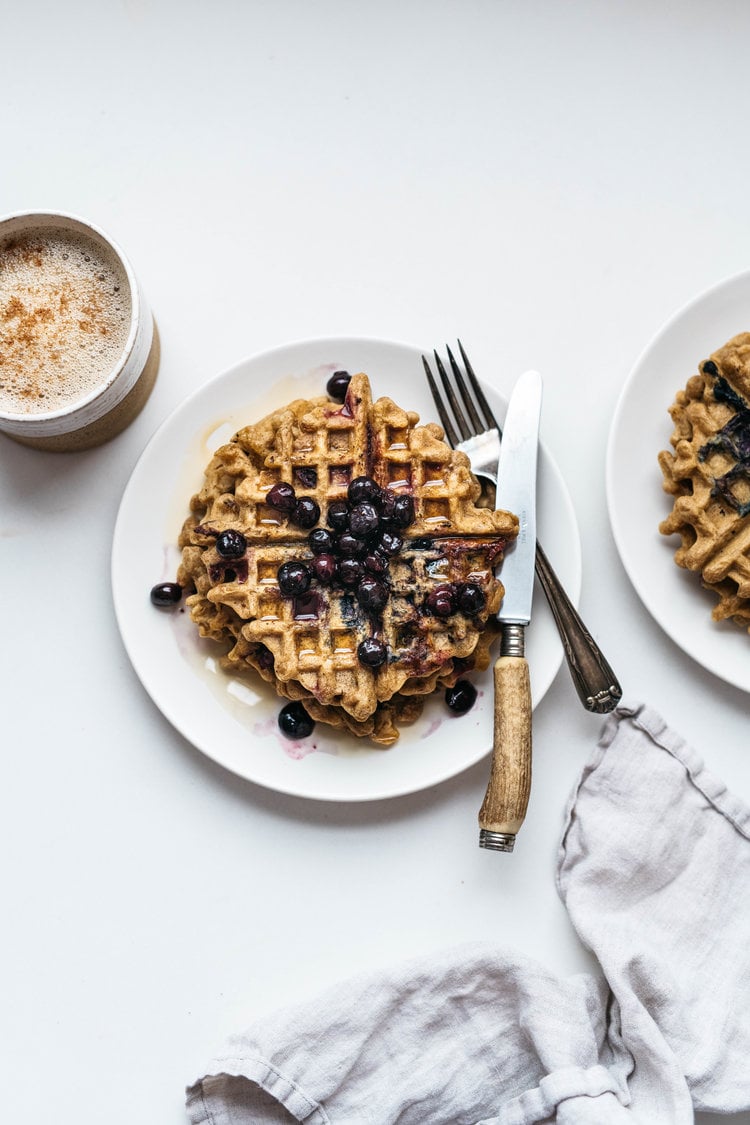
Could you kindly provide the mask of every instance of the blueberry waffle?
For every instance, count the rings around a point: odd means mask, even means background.
[[[501,603],[504,588],[494,574],[506,544],[518,534],[516,516],[475,506],[480,491],[465,455],[448,447],[437,424],[418,425],[418,417],[384,398],[373,403],[366,375],[352,376],[342,404],[324,397],[294,402],[239,432],[214,455],[181,534],[182,562],[177,581],[192,592],[187,603],[201,634],[228,643],[227,667],[253,667],[285,697],[302,701],[311,715],[387,745],[396,739],[398,723],[414,720],[421,709],[420,697],[455,680],[464,668],[488,664],[490,632],[484,630]]]
[[[499,635],[500,628],[495,619],[491,619],[482,632],[471,657],[450,661],[441,672],[426,679],[411,679],[406,681],[401,690],[388,701],[379,703],[373,713],[364,720],[357,720],[341,707],[323,705],[295,681],[284,682],[275,677],[273,656],[265,646],[247,642],[241,634],[233,644],[232,632],[228,629],[223,639],[233,645],[227,655],[220,660],[221,666],[228,674],[241,676],[249,671],[259,676],[274,687],[278,695],[290,700],[301,702],[310,718],[347,731],[358,737],[365,737],[379,746],[390,746],[399,738],[399,727],[413,723],[421,714],[428,694],[440,689],[453,688],[466,673],[485,670],[490,665],[492,645]]]
[[[664,451],[658,456],[666,491],[676,498],[670,515],[659,525],[663,535],[680,534],[681,544],[674,556],[678,565],[701,574],[702,584],[719,597],[712,614],[715,620],[729,619],[750,631],[750,332],[736,336],[699,366],[700,374],[690,377],[684,390],[679,391],[669,411],[675,426],[671,439],[673,452]]]

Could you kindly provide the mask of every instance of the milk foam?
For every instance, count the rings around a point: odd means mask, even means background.
[[[0,410],[13,413],[38,414],[68,408],[91,393],[118,364],[128,337],[132,310],[127,274],[116,256],[86,234],[40,227],[0,241]]]

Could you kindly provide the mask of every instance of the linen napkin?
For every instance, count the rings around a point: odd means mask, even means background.
[[[689,1125],[695,1109],[729,1113],[750,1108],[750,810],[707,772],[697,754],[648,706],[622,704],[606,721],[599,743],[568,804],[558,859],[557,886],[579,936],[597,958],[602,972],[560,979],[533,960],[485,943],[450,949],[377,974],[363,975],[326,991],[317,1000],[276,1013],[233,1037],[187,1091],[187,1113],[192,1125],[464,1125],[621,1125]]]

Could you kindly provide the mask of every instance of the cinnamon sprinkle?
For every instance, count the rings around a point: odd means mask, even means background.
[[[126,276],[117,260],[84,235],[52,230],[11,238],[0,244],[0,409],[16,412],[48,411],[64,407],[88,394],[110,373],[121,355],[128,334],[131,313]]]

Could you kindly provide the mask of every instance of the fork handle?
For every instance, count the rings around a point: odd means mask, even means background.
[[[573,606],[541,546],[537,541],[535,569],[551,610],[563,644],[566,658],[575,687],[584,706],[589,711],[601,714],[613,711],[622,696],[622,690],[612,670]]]

